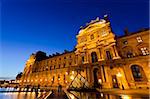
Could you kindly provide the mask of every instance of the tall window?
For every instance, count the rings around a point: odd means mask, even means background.
[[[96,52],[93,52],[91,53],[92,63],[94,63],[98,61]]]
[[[84,63],[84,56],[82,56],[82,63]]]
[[[131,66],[132,73],[135,81],[141,81],[143,77],[141,76],[143,76],[142,73],[142,68],[141,67],[137,65],[132,65],[134,66]]]
[[[112,57],[110,51],[106,51],[106,55],[108,60],[112,59]]]
[[[52,66],[50,66],[50,71],[52,68]]]
[[[144,41],[142,39],[139,35],[136,39],[137,39],[137,43],[138,41],[139,43]]]
[[[143,55],[149,55],[149,52],[147,48],[146,47],[142,47],[144,48],[141,48],[141,51]]]

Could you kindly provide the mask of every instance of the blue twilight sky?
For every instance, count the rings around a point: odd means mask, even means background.
[[[39,50],[43,51],[49,54],[57,52],[63,52],[64,49],[72,50],[76,43],[76,39],[75,37],[79,30],[79,27],[86,24],[89,21],[98,17],[102,18],[104,14],[108,14],[110,19],[113,30],[117,35],[122,35],[124,27],[128,27],[131,32],[139,30],[141,28],[149,27],[149,10],[148,12],[149,6],[149,0],[90,0],[49,0],[1,0],[0,5],[0,23],[1,21],[0,28],[0,77],[15,77],[17,73],[23,71],[24,66],[27,59],[29,58],[30,54]]]

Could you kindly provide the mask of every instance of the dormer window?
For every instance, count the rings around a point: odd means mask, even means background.
[[[142,38],[139,36],[136,38],[138,43],[143,42]]]
[[[144,48],[141,48],[141,51],[143,55],[149,55],[149,52],[147,48],[146,47],[142,47]]]

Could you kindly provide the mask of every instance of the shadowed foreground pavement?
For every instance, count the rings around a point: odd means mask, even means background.
[[[46,98],[49,99],[69,99],[64,91],[62,91],[58,93],[58,91],[57,90],[53,90],[51,95]]]

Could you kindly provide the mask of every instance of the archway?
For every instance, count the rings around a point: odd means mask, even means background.
[[[93,73],[94,85],[94,87],[99,87],[98,78],[98,68],[94,68]]]
[[[132,74],[135,81],[137,82],[146,80],[146,77],[142,67],[138,65],[132,65],[131,68]]]

